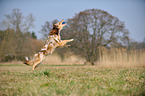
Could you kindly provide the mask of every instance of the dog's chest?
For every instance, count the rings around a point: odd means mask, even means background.
[[[58,46],[58,42],[62,42],[60,41],[60,37],[57,35],[52,35],[50,36],[49,36],[45,44],[41,50],[42,51],[49,51],[53,50]]]

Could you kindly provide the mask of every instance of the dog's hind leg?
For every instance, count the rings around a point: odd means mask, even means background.
[[[43,62],[43,60],[41,60],[36,62],[35,62],[32,69],[33,70],[37,67],[39,67],[37,66]]]
[[[34,63],[32,70],[34,70],[37,66],[38,68],[38,64],[39,66],[43,61],[45,58],[46,57],[42,54],[39,54],[39,57],[38,58]]]

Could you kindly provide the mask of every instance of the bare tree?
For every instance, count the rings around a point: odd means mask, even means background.
[[[14,30],[12,29],[8,29],[4,31],[0,31],[0,61],[4,59],[6,55],[10,54],[14,54],[14,50],[13,52],[15,44],[13,41],[14,39]]]
[[[43,36],[43,39],[46,39],[47,38],[49,33],[51,29],[51,25],[50,22],[46,21],[44,25],[43,24],[42,28],[40,32]]]
[[[22,54],[23,48],[26,45],[24,45],[28,38],[25,37],[24,33],[27,33],[31,27],[33,27],[34,18],[32,14],[31,14],[26,17],[22,16],[24,15],[22,14],[20,9],[14,9],[13,8],[12,13],[5,15],[6,16],[6,20],[1,23],[5,23],[3,24],[7,26],[4,26],[5,30],[1,31],[1,34],[5,34],[3,36],[3,38],[0,43],[2,44],[1,47],[6,50],[6,53],[1,49],[0,50],[2,52],[5,54],[10,54],[8,53],[18,54]],[[9,49],[6,49],[6,47],[7,45],[8,46],[7,48]],[[13,46],[13,50],[12,48]]]
[[[68,23],[67,25],[61,33],[62,34],[62,38],[66,39],[70,38],[74,38],[75,39],[74,42],[71,43],[72,47],[71,47],[74,52],[79,55],[85,58],[87,62],[90,62],[93,66],[94,64],[94,62],[98,60],[99,56],[99,48],[101,47],[105,47],[110,45],[110,43],[114,42],[118,42],[122,43],[122,40],[128,37],[128,31],[125,27],[124,22],[120,21],[118,18],[113,16],[107,12],[102,10],[96,9],[89,9],[75,15],[75,17],[71,19],[68,19],[67,23]]]
[[[17,9],[13,9],[12,12],[12,13],[5,15],[8,21],[6,22],[8,22],[10,26],[9,27],[13,29],[15,29],[15,31],[19,33],[20,32],[28,32],[30,28],[34,27],[33,23],[34,21],[34,16],[31,14],[30,14],[26,17],[22,16],[24,15],[22,14],[20,9],[16,8]]]
[[[43,24],[41,31],[39,32],[43,35],[43,39],[47,39],[49,33],[53,26],[53,24],[55,24],[59,21],[56,19],[51,22],[47,21],[46,21],[44,25]]]

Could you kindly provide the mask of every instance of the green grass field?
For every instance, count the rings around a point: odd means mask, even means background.
[[[1,66],[0,67],[0,96],[14,95],[15,96],[19,95],[26,96],[107,96],[126,96],[130,95],[141,96],[145,95],[145,69],[143,68],[130,68],[132,69],[126,68],[101,68],[94,66],[44,66],[42,65],[35,70],[36,71],[31,71],[32,66],[26,66],[24,65],[20,66],[16,65],[12,66],[8,65],[3,65]]]

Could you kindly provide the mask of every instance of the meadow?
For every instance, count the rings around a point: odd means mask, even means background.
[[[61,65],[54,66],[42,65],[39,67],[34,71],[31,70],[32,66],[28,66],[20,64],[16,65],[12,64],[1,64],[0,67],[0,96],[107,96],[129,96],[127,95],[136,96],[144,96],[145,94],[145,69],[143,68],[105,68],[96,66],[70,65],[65,66]]]
[[[65,53],[63,61],[61,58],[58,54],[55,53],[51,55],[47,56],[42,65],[39,67],[34,71],[31,70],[33,66],[27,66],[18,61],[3,63],[0,64],[0,96],[56,96],[110,96],[131,96],[145,96],[145,50],[132,50],[128,51],[127,49],[116,49],[118,48],[110,49],[105,49],[105,48],[99,50],[100,57],[98,61],[97,62],[96,61],[94,66],[89,65],[85,66],[84,65],[85,60],[82,58],[78,56],[72,54],[66,55]]]

